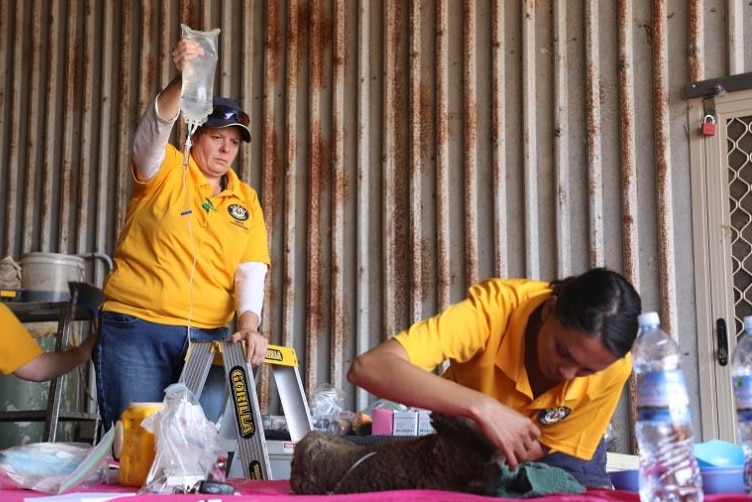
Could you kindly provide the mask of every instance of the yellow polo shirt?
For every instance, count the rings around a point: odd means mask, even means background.
[[[0,303],[0,331],[2,343],[0,345],[0,373],[7,375],[12,373],[25,364],[42,354],[43,350],[6,305]]]
[[[216,196],[212,196],[212,187],[191,157],[186,172],[182,169],[183,153],[167,143],[165,156],[158,173],[146,182],[139,182],[133,175],[134,191],[128,205],[125,222],[113,257],[114,267],[104,284],[105,299],[103,310],[133,315],[148,321],[171,325],[185,325],[189,316],[193,327],[214,328],[227,325],[234,314],[234,276],[239,264],[245,262],[270,263],[265,223],[256,191],[240,180],[232,169],[227,171],[227,188]]]
[[[540,442],[554,452],[558,451],[586,460],[591,458],[610,421],[632,368],[630,353],[599,373],[563,382],[534,399],[524,364],[525,332],[528,316],[552,294],[549,283],[540,281],[491,279],[470,287],[467,299],[451,306],[437,316],[418,322],[394,338],[405,348],[412,363],[430,371],[447,358],[450,362],[445,377],[490,396],[533,420],[541,430]]]

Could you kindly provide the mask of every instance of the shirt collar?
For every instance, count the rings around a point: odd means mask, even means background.
[[[528,318],[537,307],[550,297],[551,292],[547,290],[529,299],[512,313],[508,322],[506,332],[503,336],[497,350],[496,361],[496,366],[514,382],[516,390],[525,394],[532,398],[532,392],[527,374],[524,366],[525,332],[527,326]]]

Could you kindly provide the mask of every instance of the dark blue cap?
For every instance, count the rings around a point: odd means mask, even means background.
[[[223,128],[233,126],[239,129],[243,141],[247,142],[251,142],[251,135],[249,127],[250,120],[248,115],[231,99],[223,97],[214,97],[213,102],[213,110],[203,125],[210,128]]]

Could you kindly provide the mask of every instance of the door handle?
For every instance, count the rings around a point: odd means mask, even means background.
[[[718,341],[717,340],[718,346],[717,355],[718,363],[722,366],[726,366],[728,363],[728,342],[726,324],[724,318],[718,318],[716,322],[717,333]]]

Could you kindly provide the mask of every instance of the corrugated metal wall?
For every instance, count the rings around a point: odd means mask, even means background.
[[[252,116],[253,143],[241,153],[236,170],[260,192],[270,233],[273,262],[264,322],[274,342],[296,347],[308,393],[325,381],[345,390],[347,407],[362,408],[368,397],[347,385],[344,374],[353,357],[399,330],[463,297],[467,285],[491,275],[557,278],[600,264],[622,271],[638,286],[647,309],[659,309],[667,329],[678,333],[691,361],[695,348],[686,104],[680,91],[686,82],[752,70],[751,6],[743,1],[657,0],[422,0],[198,1],[0,0],[0,252],[19,261],[26,251],[111,254],[130,194],[129,149],[136,120],[152,98],[174,74],[169,51],[180,35],[181,21],[199,30],[221,29],[215,93],[235,97]],[[262,400],[273,405],[276,399],[264,378]],[[102,281],[102,264],[89,270],[93,282]],[[628,424],[627,406],[621,405],[616,423]]]

